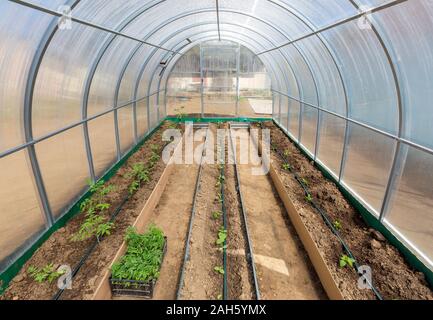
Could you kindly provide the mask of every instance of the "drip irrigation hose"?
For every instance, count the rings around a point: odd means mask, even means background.
[[[71,276],[72,279],[76,276],[84,264],[100,243],[105,237],[101,237],[94,240],[91,245],[86,251],[72,271]],[[125,196],[123,200],[110,217],[109,223],[110,221],[110,223],[114,222],[117,217],[120,213],[123,207],[126,203],[131,197],[130,193],[129,195]],[[59,289],[56,293],[52,298],[52,300],[59,300],[64,292],[66,290],[64,289]],[[162,149],[163,149],[171,142],[166,142],[168,143],[164,144]]]
[[[337,238],[341,244],[344,250],[350,258],[354,260],[355,270],[360,277],[365,275],[359,271],[360,266],[357,261],[358,261],[355,257],[347,244],[343,238],[342,238],[340,233],[335,227],[331,221],[327,212],[313,199],[309,201],[314,209],[319,212],[326,225],[329,227],[332,232]],[[288,172],[290,172],[303,189],[306,197],[311,197],[311,193],[308,187],[303,180],[293,168],[288,159],[284,154],[273,145],[271,145],[272,150],[279,156],[284,163],[288,164]],[[374,285],[366,278],[364,278],[367,283],[372,290],[378,300],[383,300],[382,296]],[[262,124],[260,122],[260,128],[262,128]]]
[[[188,231],[188,235],[186,241],[185,253],[184,258],[182,263],[181,272],[179,279],[177,293],[177,300],[180,300],[184,282],[185,273],[185,269],[186,265],[189,260],[190,256],[190,243],[195,215],[196,207],[196,200],[198,193],[200,189],[200,184],[202,173],[202,169],[203,159],[206,152],[206,147],[208,139],[209,127],[206,132],[205,142],[203,148],[200,161],[199,170],[196,180],[196,186],[193,197],[193,205],[190,218]]]
[[[224,191],[225,185],[225,151],[224,153],[224,159],[222,165],[221,163],[220,172],[220,176],[219,180],[220,182],[220,186],[221,200],[222,200],[221,204],[223,219],[223,223],[224,229],[227,233],[228,224],[227,226],[227,219],[225,201],[225,195]],[[227,300],[229,299],[228,295],[227,272],[227,238],[226,238],[223,244],[223,268],[224,272],[223,279],[223,300]],[[225,148],[220,150],[222,151],[223,152]]]
[[[250,264],[254,282],[255,296],[256,294],[256,300],[260,300],[261,298],[260,290],[256,271],[253,250],[251,242],[247,219],[246,210],[242,193],[241,188],[240,176],[238,168],[236,153],[231,132],[232,129],[230,124],[229,131],[229,135],[231,148],[234,159],[234,165],[236,180],[236,189],[240,203],[241,210],[243,221],[245,227],[245,231],[248,247],[249,252],[246,256],[249,263]]]

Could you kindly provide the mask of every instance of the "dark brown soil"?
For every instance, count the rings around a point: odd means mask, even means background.
[[[325,178],[319,170],[299,150],[287,137],[284,133],[271,122],[267,122],[264,127],[271,129],[271,143],[280,150],[289,152],[288,158],[291,165],[298,174],[307,181],[309,187],[314,200],[327,212],[332,221],[340,221],[342,225],[341,236],[347,243],[360,265],[369,265],[372,269],[373,283],[385,299],[433,299],[432,291],[430,290],[423,274],[412,269],[405,261],[403,257],[396,248],[389,244],[381,234],[374,230],[369,228],[355,208],[350,205],[334,183]],[[276,153],[272,151],[272,160],[282,179],[290,196],[309,231],[326,261],[343,294],[346,299],[375,299],[371,290],[359,290],[357,285],[358,277],[355,271],[349,268],[339,269],[338,264],[340,256],[343,252],[342,247],[315,209],[306,201],[304,192],[299,184],[288,171],[282,169],[282,160]]]
[[[26,273],[30,265],[42,267],[52,262],[56,268],[61,265],[68,265],[73,269],[94,240],[92,239],[80,242],[70,241],[71,237],[78,231],[85,218],[84,214],[80,214],[75,217],[63,228],[54,233],[36,252],[13,280],[1,299],[28,300],[50,300],[57,291],[57,282],[38,284]],[[151,181],[140,188],[123,207],[115,222],[115,229],[111,235],[103,239],[100,244],[87,260],[73,281],[71,290],[66,290],[61,299],[86,299],[92,296],[102,271],[112,260],[122,242],[126,230],[134,221],[159,179],[165,167],[161,159],[154,168],[151,174]],[[168,128],[169,124],[165,122],[139,150],[130,157],[126,163],[105,185],[111,184],[116,186],[116,191],[108,195],[105,201],[111,205],[106,215],[110,217],[127,194],[130,181],[125,175],[133,163],[140,162],[148,162],[151,152],[151,145],[163,146],[162,135],[163,131]]]
[[[287,213],[268,175],[253,175],[251,164],[245,165],[238,165],[240,172],[240,181],[246,208],[249,228],[260,290],[262,299],[266,300],[279,299],[302,300],[323,300],[327,298],[319,279],[299,238],[293,226],[289,220]],[[242,139],[249,139],[247,135]]]
[[[229,299],[234,300],[250,300],[255,298],[252,275],[246,254],[248,250],[247,242],[245,238],[244,224],[242,219],[242,215],[236,189],[236,183],[234,165],[227,165],[225,176],[225,201],[227,218],[228,224],[227,255],[228,289]]]
[[[255,299],[254,281],[250,266],[247,259],[248,245],[245,234],[245,227],[243,219],[239,197],[236,190],[236,181],[235,166],[231,164],[225,164],[225,181],[224,188],[225,204],[227,219],[227,228],[229,236],[227,240],[227,271],[228,299],[233,300],[250,300]],[[226,163],[228,163],[228,149],[230,145],[226,139],[225,144]],[[226,124],[224,128],[229,128]]]

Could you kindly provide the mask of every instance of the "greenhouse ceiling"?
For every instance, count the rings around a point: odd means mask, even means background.
[[[91,0],[0,0],[0,176],[4,177],[0,183],[0,244],[0,273],[5,271],[63,217],[86,191],[86,179],[97,181],[170,114],[167,110],[170,78],[186,56],[196,48],[203,54],[202,44],[218,42],[238,44],[237,50],[247,50],[264,65],[270,79],[274,121],[358,201],[426,266],[433,269],[433,190],[433,112],[430,104],[433,97],[433,1],[426,0]],[[355,150],[361,150],[368,158],[357,167]],[[328,146],[331,130],[338,130],[339,140]],[[114,140],[109,149],[106,139]]]

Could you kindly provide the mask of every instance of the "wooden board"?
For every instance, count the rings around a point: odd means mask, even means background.
[[[174,169],[174,165],[173,157],[180,152],[184,141],[184,136],[177,145],[173,154],[158,182],[133,225],[138,232],[144,232],[145,228],[163,193],[167,184],[169,178]],[[119,249],[110,265],[106,268],[103,276],[91,300],[110,300],[112,296],[109,281],[113,264],[120,260],[125,253],[127,248],[126,242],[124,241]],[[185,135],[190,134],[188,131]]]
[[[343,296],[316,244],[302,220],[289,195],[289,194],[272,162],[268,158],[268,163],[270,163],[270,176],[284,205],[291,221],[296,230],[297,233],[302,242],[305,249],[318,275],[324,289],[331,300],[344,300]],[[261,145],[258,145],[258,143],[254,136],[252,136],[253,143],[258,147],[259,153],[263,157]]]

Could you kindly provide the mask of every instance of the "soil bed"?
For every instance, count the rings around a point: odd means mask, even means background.
[[[71,240],[85,220],[85,215],[81,213],[68,222],[66,226],[54,233],[35,253],[23,267],[19,274],[15,277],[0,299],[29,300],[50,300],[57,291],[57,281],[40,283],[35,282],[27,273],[28,268],[33,265],[38,267],[42,267],[53,262],[55,269],[61,265],[68,265],[73,269],[94,240],[93,239],[77,242]],[[150,181],[142,186],[125,204],[114,222],[115,228],[110,236],[103,239],[86,261],[72,282],[72,290],[65,290],[61,299],[87,299],[91,298],[98,282],[99,277],[102,277],[102,272],[112,260],[123,241],[126,229],[134,222],[159,179],[165,167],[164,162],[160,158],[150,173]],[[103,214],[109,218],[128,194],[128,188],[132,180],[126,176],[132,165],[138,162],[148,163],[151,155],[152,145],[162,147],[165,143],[162,139],[162,134],[171,124],[167,121],[150,137],[138,151],[131,156],[128,160],[105,185],[114,185],[117,189],[104,198],[106,203],[110,204],[110,209]]]
[[[385,299],[433,299],[432,293],[423,274],[412,269],[405,261],[402,255],[378,232],[369,228],[355,208],[352,207],[344,197],[335,184],[324,177],[318,168],[304,156],[282,131],[271,122],[265,122],[263,128],[271,129],[271,144],[287,154],[289,163],[298,174],[307,181],[313,199],[327,212],[332,222],[339,221],[342,226],[340,233],[342,237],[346,242],[360,265],[369,265],[372,269],[373,283]],[[358,289],[358,276],[354,270],[349,268],[340,269],[338,265],[343,249],[336,237],[326,225],[320,215],[305,199],[304,190],[289,172],[282,169],[283,162],[278,154],[273,151],[271,156],[274,165],[303,221],[317,245],[345,299],[375,299],[375,295],[369,290]]]
[[[259,285],[262,299],[267,300],[273,299],[316,300],[322,300],[327,298],[319,279],[297,234],[274,187],[269,175],[256,175],[252,173],[253,164],[239,164],[241,186],[246,208],[250,234],[252,243]],[[248,143],[248,129],[237,129],[246,132],[240,138],[244,143]],[[252,146],[252,153],[257,153],[256,147]],[[238,162],[241,157],[238,150],[237,157]]]

